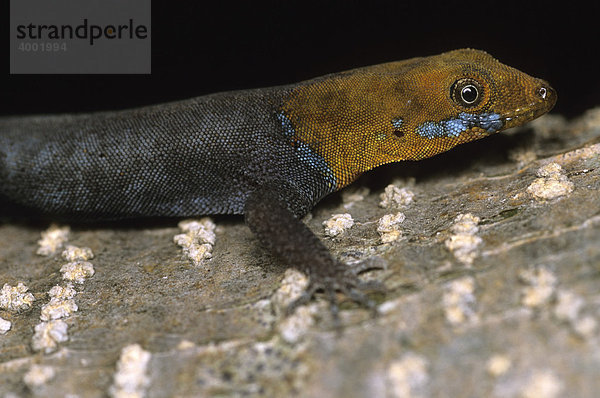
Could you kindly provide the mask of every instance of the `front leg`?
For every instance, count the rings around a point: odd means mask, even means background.
[[[361,281],[356,275],[357,271],[364,270],[358,268],[354,270],[333,257],[329,251],[317,237],[289,208],[288,203],[295,202],[289,200],[289,192],[282,194],[273,189],[253,191],[249,196],[245,205],[245,215],[246,223],[263,245],[285,261],[287,265],[295,268],[307,274],[310,279],[309,285],[303,295],[288,307],[288,315],[298,306],[308,301],[317,290],[323,290],[328,297],[333,315],[337,323],[338,313],[338,305],[335,291],[340,291],[353,300],[375,311],[375,304],[365,296],[364,291],[369,290],[384,290],[383,285],[379,283]]]

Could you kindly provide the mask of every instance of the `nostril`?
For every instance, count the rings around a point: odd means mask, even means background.
[[[542,99],[546,99],[546,98],[548,94],[548,90],[546,87],[542,86],[541,87],[537,89],[539,90],[537,92],[538,96],[542,98]]]
[[[555,98],[554,91],[548,84],[542,84],[536,89],[536,93],[539,98],[543,100],[552,100],[553,96]]]
[[[534,89],[533,95],[538,98],[538,103],[543,104],[543,106],[549,110],[554,107],[557,100],[557,93],[548,83],[544,81],[540,81]]]

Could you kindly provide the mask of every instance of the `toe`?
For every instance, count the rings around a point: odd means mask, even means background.
[[[347,271],[351,272],[352,274],[357,275],[368,270],[379,269],[387,269],[387,262],[383,259],[379,257],[370,257],[366,259],[353,264],[350,264],[346,267]]]

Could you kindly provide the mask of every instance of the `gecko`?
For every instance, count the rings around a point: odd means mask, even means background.
[[[290,311],[311,299],[317,291],[322,291],[337,317],[339,292],[358,304],[374,308],[368,293],[384,284],[364,281],[358,276],[364,266],[350,266],[335,258],[317,236],[301,220],[324,197],[346,186],[364,172],[387,163],[428,158],[454,147],[525,123],[551,110],[557,99],[556,91],[546,82],[505,65],[482,50],[462,49],[436,55],[363,67],[289,85],[225,92],[157,105],[119,111],[78,114],[4,117],[0,119],[0,197],[60,219],[78,220],[109,220],[142,217],[183,217],[217,214],[241,214],[258,241],[286,264],[306,274],[310,280],[303,294],[289,306]]]

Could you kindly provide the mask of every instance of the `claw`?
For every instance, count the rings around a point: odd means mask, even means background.
[[[354,301],[371,310],[371,311],[375,309],[375,305],[374,301],[370,300],[364,293],[356,289],[352,289],[346,292],[343,292]]]
[[[348,264],[347,270],[354,275],[357,275],[365,271],[375,269],[387,269],[387,262],[379,257],[370,257],[366,259],[349,265]]]
[[[308,303],[313,296],[316,291],[319,287],[311,281],[304,292],[296,299],[289,304],[286,309],[286,316],[290,316],[298,307],[307,303]]]
[[[330,309],[336,328],[339,328],[340,324],[339,317],[339,308],[337,299],[335,289],[334,289],[330,287],[325,291],[327,292],[328,300],[330,304]]]
[[[358,286],[359,289],[365,291],[370,291],[380,293],[386,293],[388,290],[384,284],[382,282],[374,280],[370,280],[372,281],[361,281]]]

